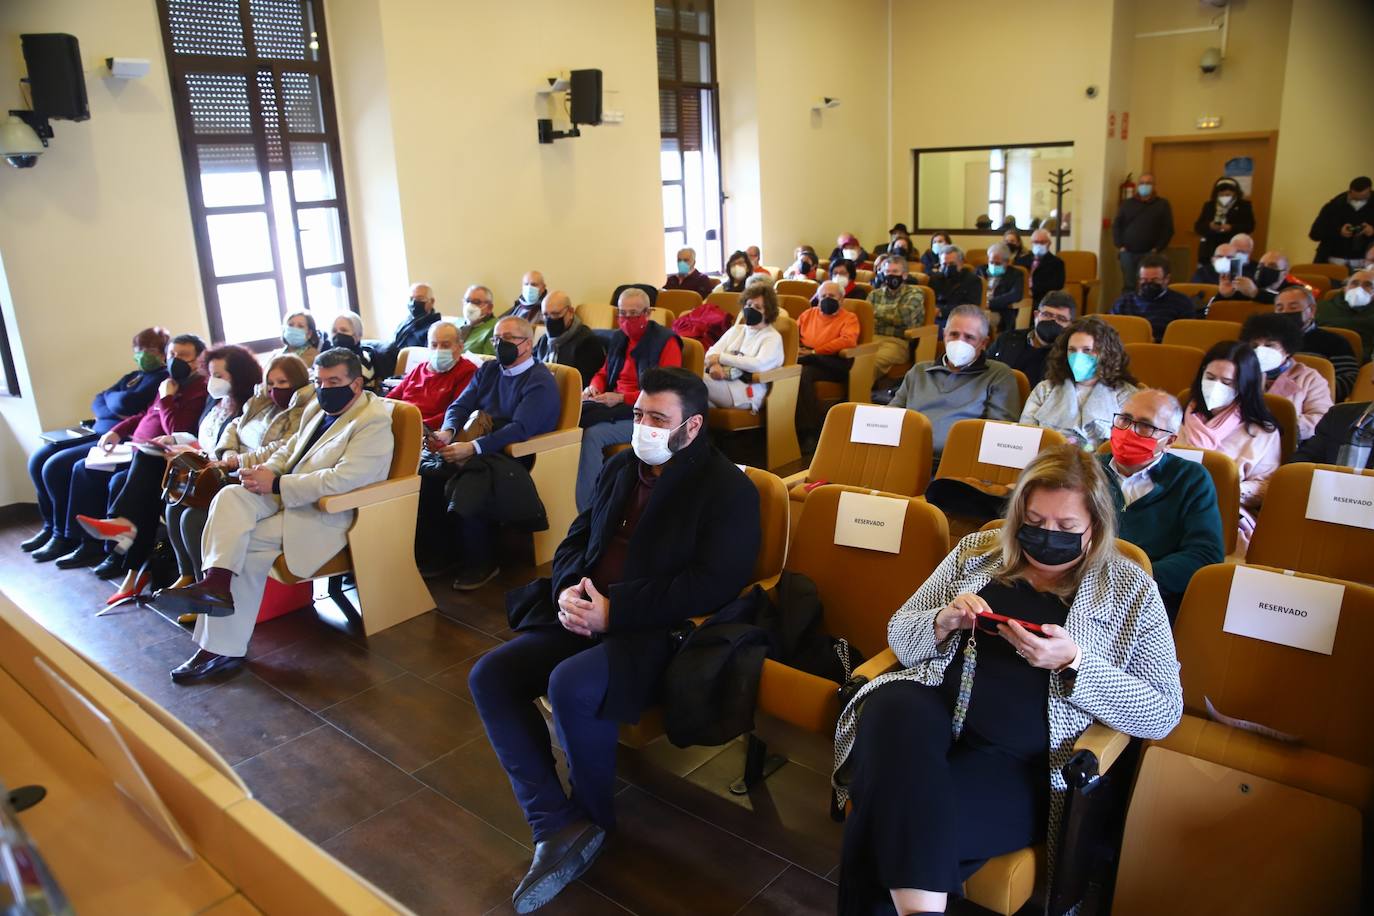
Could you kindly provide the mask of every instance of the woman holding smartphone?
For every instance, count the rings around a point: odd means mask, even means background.
[[[889,623],[888,638],[903,668],[865,684],[841,715],[836,734],[836,788],[855,802],[845,828],[839,887],[841,914],[884,912],[889,901],[899,914],[943,913],[947,900],[986,860],[1045,840],[1051,869],[1066,786],[1061,773],[1077,738],[1096,721],[1141,738],[1163,738],[1176,726],[1183,708],[1174,641],[1154,580],[1115,550],[1116,518],[1105,472],[1089,453],[1068,445],[1044,451],[1025,468],[1009,500],[1007,518],[1001,530],[974,533],[964,538]],[[990,621],[988,612],[1015,619]]]

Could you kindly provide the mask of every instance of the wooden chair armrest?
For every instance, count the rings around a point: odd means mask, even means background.
[[[785,488],[790,491],[795,485],[807,482],[808,469],[804,469],[782,479]]]
[[[767,372],[755,374],[754,378],[757,383],[769,383],[780,380],[793,377],[799,377],[802,372],[802,366],[793,364],[795,365],[785,365]]]
[[[841,350],[838,355],[842,357],[851,359],[871,354],[877,354],[879,347],[878,342],[870,342]]]
[[[1125,734],[1100,723],[1093,723],[1077,740],[1074,747],[1075,751],[1087,750],[1094,754],[1098,761],[1099,772],[1104,774],[1127,747],[1131,739]]]
[[[420,491],[420,478],[417,474],[400,478],[391,479],[368,485],[346,493],[322,497],[316,504],[320,511],[331,513],[344,512],[379,503]]]
[[[891,648],[887,648],[852,671],[852,676],[857,677],[863,677],[868,680],[872,680],[878,676],[887,672],[900,669],[901,665],[894,652]]]
[[[914,328],[909,328],[904,331],[904,336],[908,339],[918,339],[937,335],[939,331],[939,326],[933,325],[924,325]]]
[[[525,457],[576,443],[581,441],[583,430],[579,428],[565,429],[535,436],[523,441],[510,444],[505,449],[506,454],[513,458]]]

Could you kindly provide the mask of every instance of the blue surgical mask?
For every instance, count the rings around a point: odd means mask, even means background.
[[[533,305],[538,303],[540,298],[540,293],[539,288],[531,284],[526,284],[522,286],[522,301],[527,305]]]
[[[1068,354],[1067,361],[1071,372],[1076,382],[1084,382],[1092,378],[1096,375],[1098,359],[1095,355],[1078,352]]]
[[[1031,247],[1032,252],[1035,257],[1044,257],[1049,251],[1049,244],[1033,243]]]
[[[456,359],[454,352],[448,349],[430,348],[428,358],[428,364],[431,370],[437,373],[445,373],[455,365]]]
[[[999,277],[1003,275],[1006,269],[1004,265],[994,264],[988,264],[987,271],[988,275],[994,277]]]
[[[304,329],[288,325],[283,328],[282,339],[288,347],[295,348],[300,348],[305,346],[308,338],[307,331]]]
[[[1137,186],[1139,196],[1143,197],[1147,197],[1151,195],[1153,191],[1153,187],[1152,183],[1142,183]]]
[[[688,261],[684,260],[677,260],[677,271],[679,275],[684,276],[688,275],[691,271],[692,267]]]

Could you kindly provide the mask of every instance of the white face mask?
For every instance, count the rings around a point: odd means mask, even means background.
[[[1049,244],[1033,243],[1031,246],[1031,251],[1035,257],[1042,257],[1049,252]]]
[[[736,280],[741,280],[747,275],[748,269],[745,265],[735,264],[730,268],[729,272],[731,277]]]
[[[456,364],[456,357],[453,351],[448,349],[430,348],[428,355],[428,364],[432,371],[439,373],[446,372]]]
[[[946,247],[946,243],[937,241],[932,243],[931,250],[937,257],[942,254]]]
[[[1220,381],[1214,380],[1204,380],[1201,385],[1204,402],[1209,412],[1214,412],[1229,406],[1238,397],[1235,389]]]
[[[1344,295],[1346,303],[1353,308],[1363,308],[1368,306],[1371,301],[1371,293],[1362,287],[1355,286],[1347,289]]]
[[[231,392],[231,381],[216,377],[212,377],[207,380],[207,393],[210,398],[218,400],[229,396]]]
[[[1229,207],[1234,200],[1234,195],[1224,194],[1217,197],[1217,203],[1224,208]]]
[[[463,309],[464,318],[471,324],[475,324],[482,320],[483,315],[482,310],[479,306],[469,303],[465,303]]]
[[[1364,207],[1368,201],[1367,197],[1366,199],[1357,199],[1349,200],[1350,206],[1357,211]]]
[[[631,443],[635,455],[644,463],[651,466],[659,466],[670,460],[674,453],[669,443],[672,435],[688,421],[672,429],[664,429],[645,425],[641,423],[635,423],[633,427]]]
[[[855,248],[845,248],[842,253],[846,259],[857,262],[859,254],[859,249]]]
[[[1280,350],[1270,346],[1259,346],[1254,349],[1261,371],[1266,373],[1280,367],[1287,359]]]
[[[1220,257],[1212,259],[1212,265],[1215,271],[1219,275],[1229,275],[1231,272],[1231,259],[1226,257]]]
[[[946,341],[945,348],[945,359],[951,365],[957,368],[961,368],[971,363],[977,355],[977,350],[973,345],[961,340]]]

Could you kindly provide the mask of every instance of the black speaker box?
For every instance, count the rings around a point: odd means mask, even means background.
[[[25,34],[20,36],[23,55],[27,66],[33,109],[37,113],[50,119],[85,120],[90,117],[85,83],[78,42],[75,36],[59,33]]]
[[[570,119],[573,124],[587,124],[596,125],[602,122],[602,71],[598,69],[571,70],[570,79]]]

